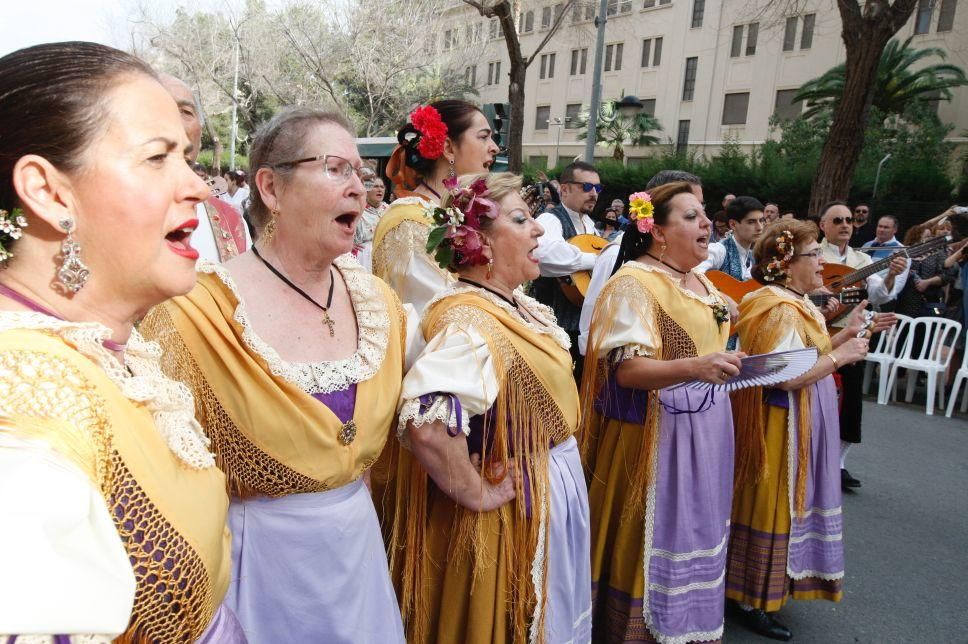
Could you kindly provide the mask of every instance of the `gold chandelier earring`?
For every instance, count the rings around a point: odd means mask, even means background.
[[[90,277],[90,271],[80,258],[81,246],[74,238],[73,234],[76,226],[75,220],[69,216],[65,216],[58,221],[58,225],[67,235],[61,245],[61,251],[58,257],[59,263],[53,285],[55,289],[65,294],[76,294],[86,283]]]
[[[276,232],[276,221],[280,211],[274,209],[270,211],[270,218],[263,230],[262,238],[265,245],[270,245]]]
[[[665,243],[662,243],[660,250],[659,259],[660,263],[663,262],[664,254],[666,250],[667,247]]]

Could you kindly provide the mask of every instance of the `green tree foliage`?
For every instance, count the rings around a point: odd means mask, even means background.
[[[872,106],[883,114],[902,114],[911,104],[951,99],[951,88],[968,84],[968,78],[960,67],[946,63],[936,63],[920,67],[921,62],[935,57],[945,61],[946,55],[944,49],[936,48],[915,49],[911,47],[912,36],[902,43],[892,39],[883,50],[878,67]],[[794,99],[806,101],[807,109],[804,115],[809,118],[831,109],[840,99],[844,91],[846,70],[845,64],[839,64],[818,77],[804,84]]]
[[[658,144],[661,140],[651,133],[661,130],[661,125],[657,119],[641,112],[631,117],[622,116],[615,106],[615,102],[607,101],[601,105],[596,131],[596,143],[604,145],[613,149],[613,158],[620,162],[625,158],[624,145],[641,146],[648,146]],[[574,126],[579,130],[577,137],[580,141],[587,139],[589,116],[587,108],[579,116]]]

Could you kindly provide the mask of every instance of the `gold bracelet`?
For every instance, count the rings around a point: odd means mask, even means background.
[[[839,368],[839,364],[832,354],[833,353],[829,353],[824,355],[829,358],[833,364],[834,366],[834,371],[837,371]]]

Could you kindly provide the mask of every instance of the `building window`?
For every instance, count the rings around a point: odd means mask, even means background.
[[[474,30],[474,42],[478,43],[482,42],[483,38],[483,28],[484,22],[480,22],[475,25]]]
[[[577,124],[582,108],[582,104],[570,104],[566,105],[565,118],[565,129],[573,129],[577,128]]]
[[[679,120],[676,144],[676,154],[685,153],[688,144],[690,121],[688,120]]]
[[[722,121],[722,125],[741,125],[746,124],[749,101],[749,93],[734,93],[725,95],[724,106]]]
[[[477,65],[465,67],[465,84],[472,87],[476,86],[476,73]]]
[[[755,56],[758,36],[758,23],[752,23],[747,26],[746,50],[745,52],[746,56]]]
[[[550,79],[554,77],[556,54],[554,53],[540,55],[540,68],[539,79]]]
[[[432,33],[425,42],[424,51],[426,54],[431,55],[435,54],[437,46],[436,39],[436,34]]]
[[[691,22],[691,28],[697,28],[702,27],[703,23],[705,3],[705,0],[694,0]]]
[[[671,4],[672,0],[658,0],[658,2],[655,0],[644,0],[643,8],[651,8],[657,6],[662,6]]]
[[[607,16],[613,16],[619,13],[629,13],[631,10],[631,0],[608,0],[607,9]]]
[[[801,35],[800,50],[811,49],[814,32],[816,14],[808,14],[803,16],[803,29]]]
[[[595,19],[597,3],[588,2],[585,7],[584,18],[587,22]]]
[[[933,11],[934,0],[919,0],[916,12],[915,34],[924,34],[929,32],[932,13]]]
[[[552,8],[549,6],[542,8],[541,27],[542,29],[546,29],[550,28],[552,20]]]
[[[650,66],[650,62],[652,39],[644,39],[643,42],[642,48],[641,67],[645,68]]]
[[[795,47],[796,35],[798,20],[796,16],[786,18],[783,46],[783,51],[793,51]]]
[[[487,85],[497,85],[501,83],[500,74],[501,62],[499,61],[489,63],[488,68]]]
[[[444,32],[443,49],[445,51],[449,51],[453,46],[453,34],[452,30],[447,30]]]
[[[586,48],[572,50],[571,52],[570,75],[574,76],[579,75],[584,75],[586,72],[587,57],[588,49]]]
[[[684,101],[689,101],[693,100],[697,73],[698,61],[698,57],[691,57],[686,59],[686,63],[682,99]]]
[[[564,7],[564,3],[560,3],[553,6],[553,22],[558,22],[563,11]]]
[[[617,43],[615,44],[610,44],[606,46],[604,67],[604,72],[615,71],[620,71],[622,67],[622,63],[624,44],[622,43]]]
[[[746,33],[746,39],[745,56],[755,55],[758,33],[758,23],[752,23],[748,25],[738,25],[733,28],[730,57],[735,58],[741,56],[743,52],[743,40],[744,28]]]
[[[775,115],[782,120],[793,120],[799,117],[802,112],[803,102],[793,100],[799,90],[797,89],[790,89],[786,90],[777,90],[774,111]]]
[[[534,11],[531,10],[526,12],[521,13],[519,17],[519,33],[529,33],[533,31],[534,25]]]
[[[738,25],[733,27],[730,57],[736,58],[740,56],[742,49],[743,25]]]
[[[937,30],[939,32],[944,32],[951,31],[953,28],[956,5],[956,0],[941,0]]]
[[[494,39],[498,38],[499,31],[500,27],[499,20],[495,19],[492,19],[489,24],[489,39]]]
[[[653,55],[652,66],[654,67],[659,66],[661,59],[663,39],[662,37],[655,38]]]
[[[662,41],[661,36],[653,39],[647,39],[643,40],[642,52],[641,67],[654,67],[659,65],[661,57]],[[650,55],[651,57],[651,65],[650,62]]]
[[[656,99],[641,99],[643,106],[641,113],[651,117],[655,117]]]
[[[534,156],[529,156],[528,161],[529,165],[537,168],[548,169],[548,155],[536,155]]]
[[[548,130],[548,123],[550,119],[550,106],[537,106],[536,111],[535,130]]]

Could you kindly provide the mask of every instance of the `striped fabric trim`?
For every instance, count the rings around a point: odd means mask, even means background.
[[[669,595],[679,595],[696,590],[705,590],[715,588],[723,584],[725,577],[725,570],[716,580],[705,582],[696,582],[684,586],[668,587],[655,583],[650,583],[649,589]]]
[[[697,550],[685,553],[676,553],[666,550],[656,548],[652,550],[652,555],[662,557],[669,560],[678,562],[691,560],[699,558],[715,556],[721,553],[727,542],[729,533],[727,530],[723,539],[719,545],[713,548],[704,550]]]

